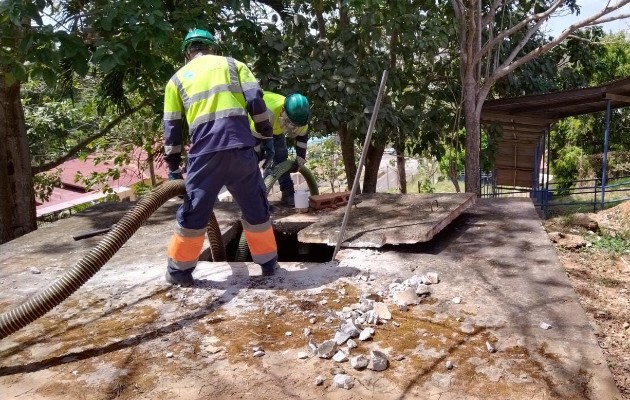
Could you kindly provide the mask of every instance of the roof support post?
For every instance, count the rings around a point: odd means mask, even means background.
[[[608,147],[609,135],[611,112],[611,99],[607,100],[607,101],[604,140],[603,168],[602,169],[601,194],[601,210],[604,210],[605,200],[606,181],[607,173],[607,165]]]
[[[547,210],[549,195],[549,188],[550,160],[551,156],[550,152],[551,146],[550,147],[551,137],[551,123],[546,128],[545,133],[547,139],[546,154],[547,152],[546,169],[545,188],[545,192],[543,196],[543,203],[542,201],[543,207],[542,206],[543,213],[543,217],[546,218],[548,210]]]

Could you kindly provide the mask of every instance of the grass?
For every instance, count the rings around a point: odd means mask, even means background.
[[[604,251],[610,253],[614,255],[621,255],[628,252],[630,248],[630,241],[624,237],[616,236],[605,234],[598,239],[592,242],[592,246],[587,251]]]

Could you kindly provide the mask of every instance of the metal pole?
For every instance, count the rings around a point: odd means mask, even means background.
[[[605,128],[604,149],[603,164],[602,174],[601,203],[601,210],[603,210],[605,203],[605,189],[606,185],[607,165],[608,139],[609,140],[610,117],[611,111],[611,100],[608,100],[607,103],[606,115]]]
[[[550,146],[551,138],[551,133],[550,135],[551,126],[549,124],[546,130],[547,140],[546,152],[547,150],[546,174],[545,191],[543,199],[543,217],[546,218],[548,210],[547,209],[548,204],[549,188],[550,161],[551,155],[550,150],[551,152],[551,144]]]
[[[388,74],[388,70],[384,70],[383,73],[372,116],[368,127],[364,144],[358,168],[355,177],[341,227],[334,252],[332,257],[332,261],[335,261],[338,252],[343,239],[349,215],[358,186],[362,170],[367,154],[368,147],[370,142],[373,129],[377,118],[386,84]]]

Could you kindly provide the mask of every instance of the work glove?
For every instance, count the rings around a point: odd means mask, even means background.
[[[298,171],[301,167],[305,165],[305,161],[306,162],[304,158],[298,156],[292,165],[290,171],[292,173],[298,172]]]
[[[168,175],[168,180],[171,181],[181,179],[183,179],[183,177],[181,169],[177,169],[177,170],[169,172]]]
[[[265,159],[262,166],[263,170],[272,169],[274,165],[275,150],[274,146],[274,142],[272,138],[262,140],[261,146],[264,151],[264,155]]]

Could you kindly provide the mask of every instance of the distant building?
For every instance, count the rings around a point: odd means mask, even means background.
[[[36,209],[37,217],[67,209],[77,205],[105,198],[109,193],[103,193],[103,187],[94,187],[89,190],[82,181],[75,182],[75,177],[79,171],[83,176],[88,176],[93,172],[103,173],[114,167],[112,161],[103,161],[96,165],[94,164],[95,156],[90,156],[84,161],[77,159],[69,160],[50,171],[61,169],[61,187],[55,187],[48,201],[42,202],[36,198]],[[122,199],[130,199],[135,200],[132,186],[142,181],[150,184],[150,176],[145,154],[138,149],[137,154],[131,157],[136,161],[122,167],[116,167],[121,169],[120,178],[109,182],[109,187]],[[165,179],[168,174],[164,163],[154,166],[157,181]]]

